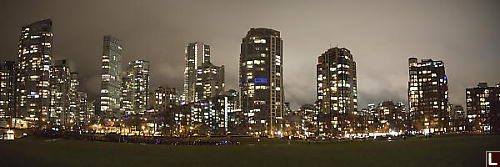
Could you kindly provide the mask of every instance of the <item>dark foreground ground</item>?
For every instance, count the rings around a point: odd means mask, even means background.
[[[121,143],[95,142],[61,139],[53,140],[30,137],[13,141],[0,141],[0,166],[399,166],[485,166],[485,150],[500,150],[500,136],[483,136],[444,136],[428,138],[410,138],[405,140],[387,141],[358,141],[352,142],[346,141],[315,144],[299,143],[289,143],[285,140],[279,140],[263,141],[258,144],[247,144],[218,146],[210,145],[204,146],[127,144]]]

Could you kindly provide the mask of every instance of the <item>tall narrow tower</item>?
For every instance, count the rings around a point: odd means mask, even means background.
[[[280,36],[280,32],[272,29],[262,28],[251,28],[242,40],[241,47],[240,61],[239,84],[241,92],[241,108],[247,117],[249,128],[249,132],[253,135],[266,135],[270,136],[279,135],[280,131],[283,114],[284,91],[283,84],[283,42]]]
[[[68,64],[66,60],[56,60],[54,66],[52,66],[51,71],[50,81],[51,87],[51,94],[50,115],[49,117],[51,122],[52,128],[57,128],[61,130],[66,129],[72,127],[71,123],[73,123],[74,119],[74,114],[70,113],[71,84],[71,80],[70,69]]]
[[[101,84],[100,99],[100,103],[101,115],[107,118],[115,118],[120,116],[120,101],[121,87],[122,59],[122,50],[123,50],[121,41],[111,36],[104,36],[103,45],[102,65]]]
[[[183,103],[191,103],[197,101],[196,96],[197,71],[199,67],[210,63],[210,46],[205,44],[201,42],[197,42],[193,43],[189,43],[185,51],[185,59],[184,82],[184,98]]]

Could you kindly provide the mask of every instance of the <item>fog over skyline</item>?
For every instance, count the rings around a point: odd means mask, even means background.
[[[113,35],[124,43],[123,65],[132,60],[143,59],[151,62],[151,90],[161,86],[175,87],[182,93],[184,62],[184,50],[189,42],[201,41],[211,46],[211,61],[216,65],[226,65],[225,77],[226,89],[238,89],[238,69],[241,41],[251,27],[261,27],[270,28],[280,31],[283,42],[283,59],[285,100],[290,102],[294,108],[305,103],[313,103],[316,98],[316,69],[317,57],[331,47],[344,47],[350,50],[357,64],[357,73],[360,109],[371,103],[377,103],[388,100],[407,102],[408,57],[427,58],[444,61],[449,83],[450,103],[465,105],[465,89],[476,86],[479,81],[493,85],[500,82],[500,45],[500,1],[489,0],[467,1],[463,0],[385,1],[301,1],[289,0],[267,1],[263,0],[251,1],[147,1],[124,0],[118,1],[100,1],[96,0],[84,1],[31,1],[23,0],[5,2],[0,8],[1,32],[0,49],[0,61],[16,60],[21,27],[30,23],[49,18],[53,20],[53,60],[68,59],[72,71],[80,72],[81,90],[88,93],[92,99],[97,99],[100,86],[100,74],[103,35]]]

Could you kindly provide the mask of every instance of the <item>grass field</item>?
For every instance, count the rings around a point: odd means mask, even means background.
[[[49,140],[30,137],[13,141],[0,141],[0,166],[454,166],[485,166],[485,150],[500,150],[500,136],[442,136],[429,138],[410,138],[405,140],[389,141],[370,141],[338,142],[317,144],[295,143],[289,144],[283,140],[264,141],[259,144],[247,144],[222,146],[154,145],[96,142],[73,140]]]

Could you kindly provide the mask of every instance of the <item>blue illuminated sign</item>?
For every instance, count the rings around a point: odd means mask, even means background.
[[[267,79],[265,78],[255,78],[255,83],[267,83]]]

